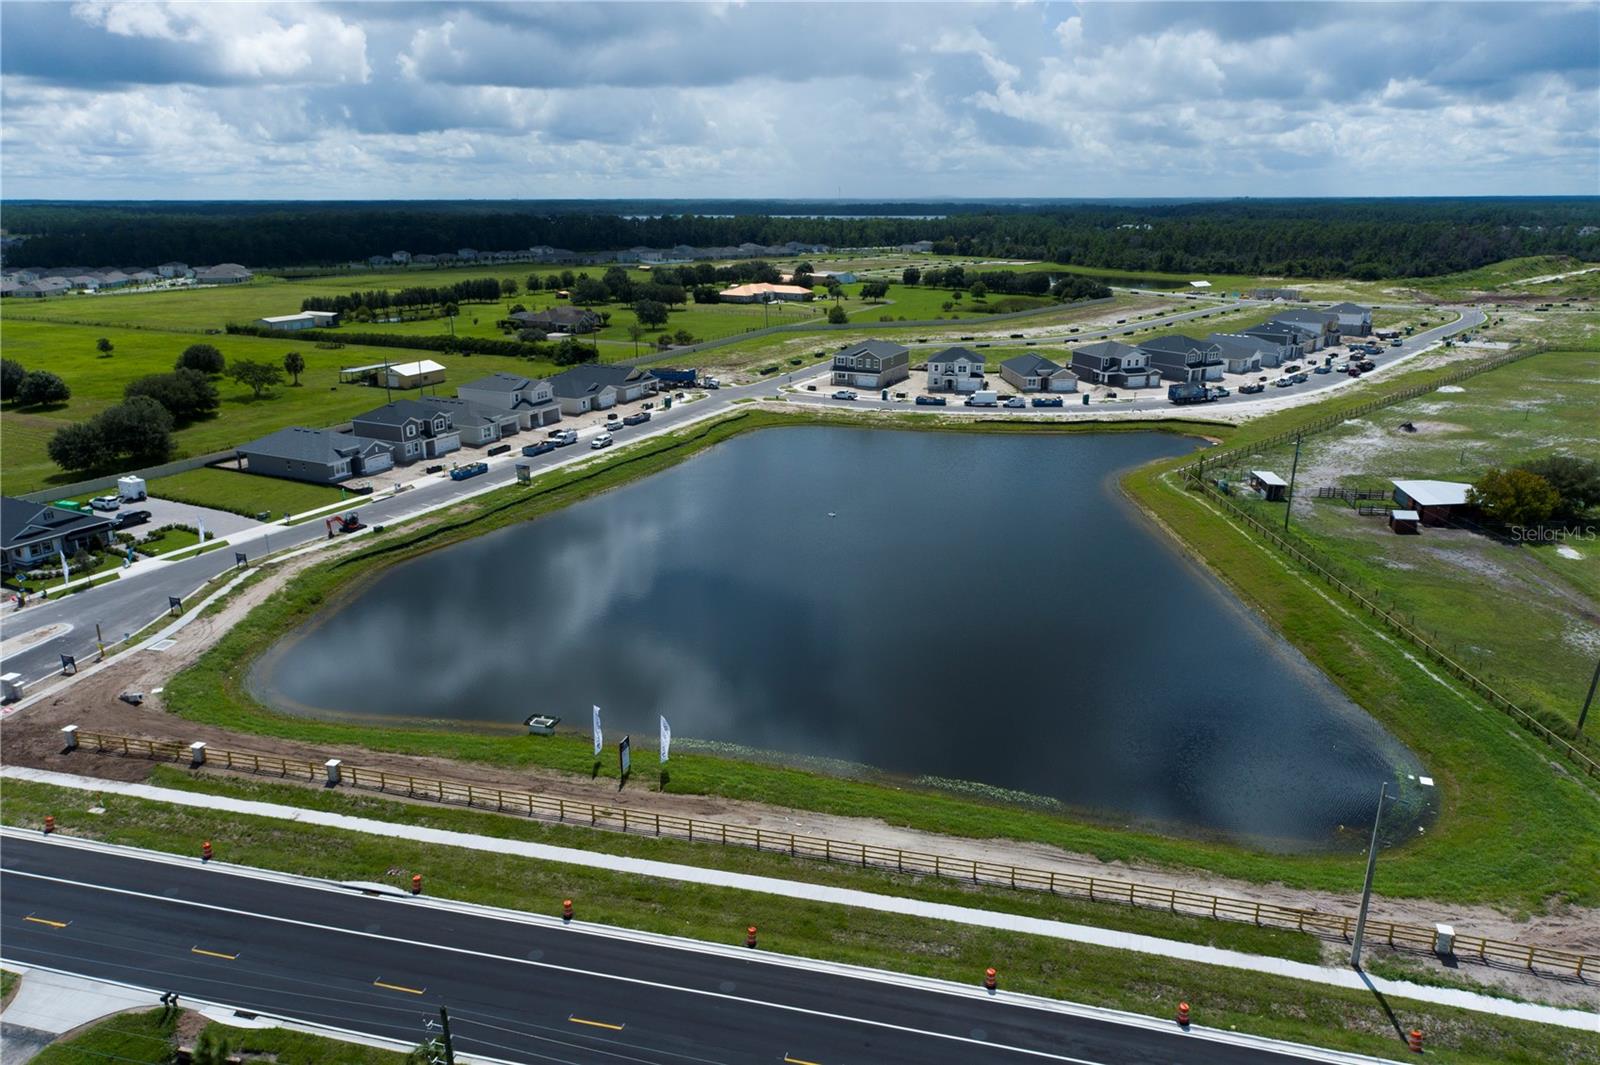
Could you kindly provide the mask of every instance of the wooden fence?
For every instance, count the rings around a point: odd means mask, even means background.
[[[1354,933],[1356,916],[1058,871],[1030,868],[666,814],[341,764],[338,773],[343,784],[437,802],[484,808],[558,823],[775,852],[790,856],[1017,889],[1164,910],[1174,914],[1240,921],[1349,941]],[[1582,979],[1600,972],[1600,958],[1561,950],[1456,933],[1453,954],[1493,964],[1553,972]],[[326,777],[326,763],[207,747],[204,763],[241,771],[317,780]],[[192,759],[191,748],[186,744],[80,731],[78,741],[97,750],[169,760]],[[1429,954],[1436,948],[1434,928],[1368,918],[1366,941]]]

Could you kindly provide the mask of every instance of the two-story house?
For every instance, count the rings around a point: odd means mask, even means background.
[[[1138,348],[1113,340],[1106,340],[1081,346],[1073,351],[1071,369],[1078,379],[1092,383],[1123,388],[1153,387],[1159,383],[1161,373],[1149,365],[1147,355]]]
[[[391,443],[334,431],[297,427],[288,427],[238,447],[235,452],[241,468],[247,468],[250,473],[322,484],[336,484],[358,475],[368,475],[391,469],[395,461]]]
[[[517,416],[522,429],[541,427],[558,421],[562,413],[555,400],[554,389],[550,380],[531,378],[505,373],[496,373],[459,386],[457,390],[458,397],[481,406],[514,412]]]
[[[1312,350],[1316,339],[1314,335],[1291,326],[1269,323],[1262,325],[1241,330],[1241,335],[1254,337],[1274,345],[1279,353],[1278,362],[1274,363],[1263,358],[1263,366],[1277,365],[1296,359],[1302,358]]]
[[[63,554],[70,558],[82,550],[98,548],[109,542],[114,525],[112,520],[96,512],[83,512],[6,497],[0,497],[0,567],[7,574],[52,564]]]
[[[1022,391],[1069,392],[1076,391],[1078,378],[1072,371],[1041,355],[1029,353],[1003,361],[1000,367],[1001,378]]]
[[[963,347],[950,347],[928,358],[926,363],[927,391],[964,393],[980,390],[984,383],[985,361],[983,356]]]
[[[1327,312],[1338,316],[1338,330],[1341,336],[1366,336],[1372,333],[1372,308],[1345,302],[1328,307]]]
[[[889,387],[909,377],[909,349],[901,345],[883,341],[866,341],[848,347],[834,354],[831,380],[833,385],[875,390]]]
[[[1290,311],[1275,316],[1267,326],[1288,326],[1307,334],[1313,338],[1310,346],[1304,348],[1303,354],[1308,354],[1338,342],[1340,337],[1339,315],[1324,311],[1307,309]]]
[[[476,447],[497,443],[502,437],[516,434],[522,428],[517,413],[484,406],[460,398],[438,397],[423,397],[417,401],[432,410],[448,415],[463,444]]]
[[[1141,342],[1137,347],[1147,355],[1149,365],[1159,370],[1163,378],[1170,381],[1196,383],[1223,377],[1223,361],[1220,349],[1214,342],[1193,338],[1180,333],[1171,333]]]
[[[1263,366],[1278,366],[1281,362],[1281,353],[1279,345],[1259,337],[1243,334],[1213,333],[1205,339],[1218,347],[1224,370],[1228,373],[1246,373],[1259,371]]]
[[[449,412],[432,408],[417,400],[404,399],[389,403],[354,417],[351,422],[355,435],[384,442],[389,445],[397,464],[405,466],[424,459],[435,459],[460,449],[461,439]]]

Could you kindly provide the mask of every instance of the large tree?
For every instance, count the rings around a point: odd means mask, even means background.
[[[22,382],[26,375],[26,370],[21,364],[11,359],[0,359],[0,400],[9,401],[16,398]]]
[[[1543,478],[1555,489],[1559,496],[1559,502],[1555,512],[1564,516],[1578,517],[1600,504],[1600,461],[1565,455],[1552,455],[1522,464],[1520,469]]]
[[[172,414],[157,401],[147,396],[134,396],[121,404],[104,410],[88,421],[64,426],[53,435],[46,448],[51,459],[67,470],[115,469],[163,462],[171,455]]]
[[[193,369],[183,368],[168,374],[147,375],[129,383],[125,388],[124,397],[146,396],[158,402],[171,413],[175,421],[181,423],[190,422],[214,413],[220,407],[220,397],[217,389],[207,374]]]
[[[1525,470],[1512,468],[1490,470],[1474,482],[1467,501],[1492,519],[1510,525],[1536,524],[1550,517],[1560,502],[1558,491],[1543,477]]]
[[[304,372],[306,365],[303,355],[297,351],[291,351],[285,354],[283,361],[284,371],[292,376],[294,388],[300,386],[299,376]]]
[[[182,369],[186,368],[214,375],[223,374],[225,367],[225,358],[215,346],[208,343],[197,343],[186,348],[179,356],[175,368]]]
[[[649,327],[658,327],[667,323],[669,310],[666,305],[654,300],[640,300],[633,305],[633,310],[639,322],[643,325]]]
[[[236,360],[228,373],[232,379],[251,388],[255,398],[260,398],[268,387],[282,383],[284,375],[279,368],[266,363],[253,360]]]
[[[26,373],[20,381],[16,398],[21,406],[53,405],[66,402],[71,397],[71,390],[61,378],[53,373],[41,370],[33,370]]]

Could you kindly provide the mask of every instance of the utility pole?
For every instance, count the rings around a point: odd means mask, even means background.
[[[1596,669],[1587,693],[1577,724],[1577,733],[1581,735],[1588,712],[1595,696],[1597,687],[1600,687],[1600,662],[1597,662]]]
[[[442,1032],[442,1037],[445,1065],[454,1065],[453,1043],[450,1031],[447,1009],[442,1004],[439,1009]]]
[[[1284,522],[1284,532],[1288,531],[1289,523],[1292,510],[1292,504],[1303,435],[1297,435],[1295,449],[1291,471],[1291,476],[1286,496],[1286,504]]]
[[[1382,810],[1386,796],[1387,784],[1385,780],[1380,791],[1380,797],[1375,817],[1366,870],[1362,897],[1359,909],[1351,956],[1351,965],[1359,970],[1363,940],[1375,870]]]

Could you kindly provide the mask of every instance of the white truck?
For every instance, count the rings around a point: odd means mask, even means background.
[[[991,390],[975,391],[963,404],[969,407],[997,407],[999,403],[997,393]]]

